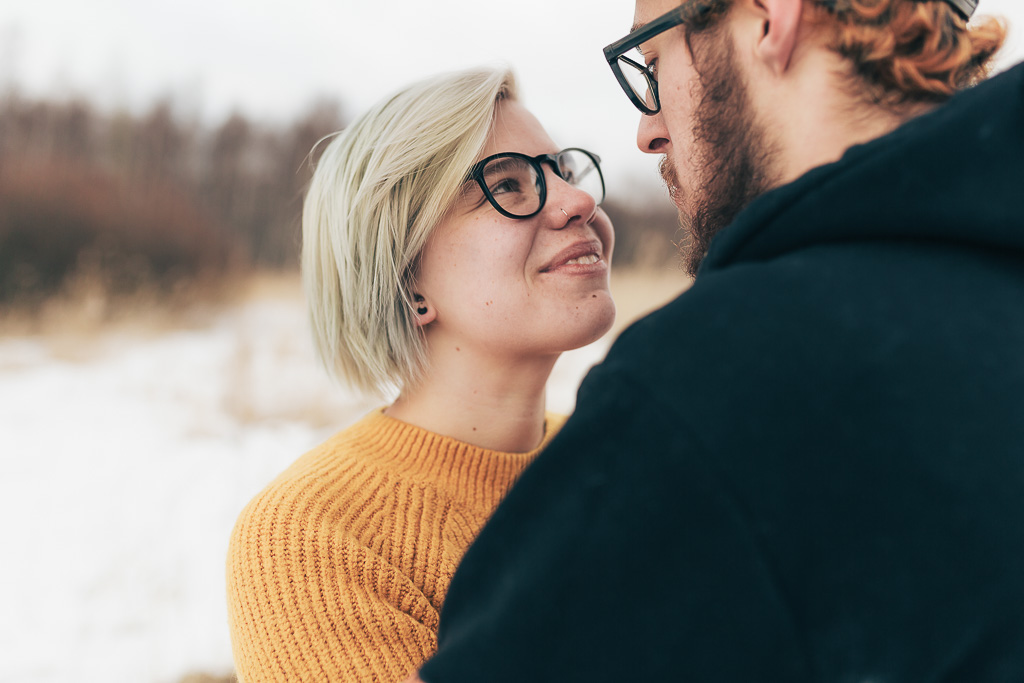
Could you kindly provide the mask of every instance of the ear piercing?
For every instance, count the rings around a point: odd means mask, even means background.
[[[418,315],[424,315],[428,312],[428,308],[425,305],[417,307],[416,311]],[[418,294],[414,294],[414,300],[418,303],[422,303],[425,301],[423,296]]]

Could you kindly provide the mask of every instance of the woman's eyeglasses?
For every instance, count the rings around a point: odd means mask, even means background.
[[[598,156],[580,148],[568,148],[554,154],[544,154],[531,157],[517,152],[505,152],[489,156],[474,165],[467,179],[475,180],[492,206],[504,216],[516,219],[530,218],[540,212],[545,205],[547,193],[543,164],[549,164],[557,176],[573,187],[588,193],[600,205],[606,193]]]

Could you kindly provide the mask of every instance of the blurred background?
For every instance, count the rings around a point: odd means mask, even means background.
[[[313,144],[395,89],[424,76],[483,63],[511,65],[519,77],[523,99],[560,145],[590,148],[602,157],[609,191],[606,206],[618,229],[613,285],[620,312],[616,330],[688,286],[675,260],[677,221],[656,174],[656,161],[633,146],[638,115],[614,82],[600,49],[626,33],[633,19],[630,0],[522,0],[513,4],[458,0],[295,0],[290,3],[182,0],[172,6],[141,0],[5,0],[0,6],[0,531],[4,540],[0,576],[0,683],[229,681],[232,671],[224,592],[224,556],[228,531],[244,503],[293,459],[374,406],[327,381],[313,359],[297,276],[300,206]],[[550,384],[549,407],[570,412],[579,379],[608,347],[607,339],[563,357]],[[981,11],[1010,19],[1011,39],[999,63],[1002,69],[1024,58],[1024,5],[1018,0],[982,0]]]

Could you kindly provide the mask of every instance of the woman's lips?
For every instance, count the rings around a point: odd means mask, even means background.
[[[603,270],[606,266],[602,256],[603,249],[601,243],[596,240],[575,243],[561,251],[542,268],[540,272],[544,273],[562,269],[577,272],[589,272]]]

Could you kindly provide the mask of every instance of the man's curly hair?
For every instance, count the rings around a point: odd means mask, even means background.
[[[1005,41],[1006,27],[998,18],[983,18],[970,24],[945,0],[814,0],[806,4],[805,16],[824,33],[827,46],[848,60],[864,97],[871,102],[891,106],[944,101],[956,92],[981,80],[988,74],[993,57]],[[704,5],[697,21],[687,26],[687,37],[712,27],[728,12],[733,0],[704,0]]]

